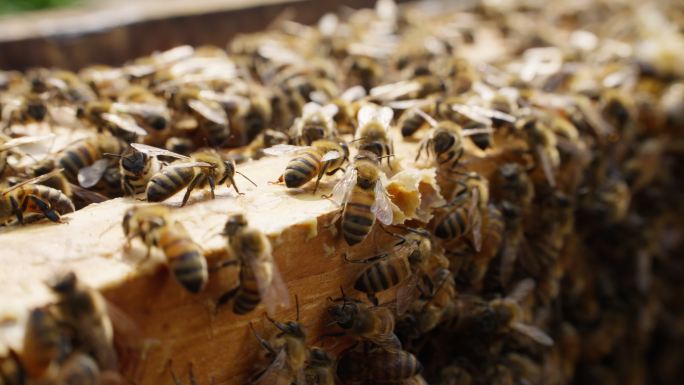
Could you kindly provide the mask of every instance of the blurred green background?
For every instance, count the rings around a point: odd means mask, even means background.
[[[4,14],[18,12],[43,9],[63,6],[75,3],[80,0],[0,0],[0,14]]]

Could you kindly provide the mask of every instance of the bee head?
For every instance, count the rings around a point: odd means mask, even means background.
[[[333,319],[335,324],[339,325],[342,329],[350,329],[353,325],[353,321],[355,317],[358,312],[358,307],[356,303],[349,301],[345,298],[342,298],[343,303],[338,303],[330,307],[328,311],[330,315]]]
[[[137,174],[141,173],[144,169],[148,156],[144,153],[137,151],[133,151],[121,157],[121,164],[124,169],[132,172]]]
[[[243,214],[234,214],[229,217],[226,223],[222,234],[227,236],[231,236],[236,234],[239,230],[247,226],[247,220]]]
[[[77,279],[76,275],[72,270],[70,272],[56,276],[54,279],[47,283],[49,288],[56,293],[62,295],[74,292],[76,288],[77,284]]]

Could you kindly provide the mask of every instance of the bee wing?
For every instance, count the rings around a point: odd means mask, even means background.
[[[323,115],[330,119],[331,119],[337,114],[339,109],[337,105],[333,104],[325,104],[327,105],[323,106],[322,111]]]
[[[131,132],[137,135],[141,136],[145,136],[149,133],[137,124],[134,118],[128,115],[115,114],[109,113],[104,113],[100,116],[105,120],[126,131]]]
[[[451,107],[452,110],[474,121],[484,124],[488,126],[492,124],[492,120],[486,116],[482,115],[472,108],[472,106],[461,104],[452,104]]]
[[[372,120],[373,120],[376,114],[376,110],[380,107],[374,104],[369,103],[363,105],[358,112],[357,117],[358,125],[363,126]]]
[[[479,194],[476,189],[473,189],[468,209],[468,217],[471,228],[472,241],[477,253],[481,250],[482,242],[482,216],[479,207]]]
[[[387,195],[383,184],[380,179],[376,182],[375,189],[375,200],[371,207],[371,211],[375,214],[377,219],[382,223],[386,225],[392,224],[393,216],[392,206],[390,201]]]
[[[380,108],[377,113],[377,118],[386,128],[386,130],[389,130],[389,127],[393,118],[394,113],[392,109],[388,107],[384,107]]]
[[[216,166],[212,164],[205,162],[179,162],[181,163],[176,163],[169,165],[169,167],[180,168],[205,167],[203,168],[215,168]]]
[[[265,148],[262,150],[264,154],[272,156],[279,156],[293,153],[308,148],[305,146],[298,146],[286,144],[278,144],[267,148]]]
[[[109,198],[99,193],[94,192],[75,184],[69,183],[73,193],[80,198],[89,203],[100,203],[110,199]]]
[[[375,87],[370,90],[370,96],[377,100],[388,101],[395,100],[411,93],[419,91],[421,87],[420,83],[413,81],[400,81]]]
[[[396,307],[397,315],[400,316],[407,313],[411,307],[420,296],[420,279],[418,274],[413,274],[403,282],[402,282],[397,291],[396,298]]]
[[[79,169],[77,178],[80,185],[85,188],[89,188],[95,186],[99,181],[102,177],[109,166],[111,160],[107,159],[99,159],[89,166]]]
[[[343,101],[352,102],[358,100],[366,96],[365,88],[359,85],[348,88],[342,93],[340,97]]]
[[[253,385],[290,385],[293,379],[292,374],[287,365],[287,354],[285,349],[281,349],[273,361],[257,379],[253,383]]]
[[[159,148],[147,145],[140,143],[131,143],[131,147],[138,151],[151,156],[165,156],[172,157],[180,159],[190,159],[189,157],[174,152]]]
[[[55,137],[55,134],[46,134],[48,135],[34,136],[28,136],[17,138],[11,139],[1,144],[0,145],[0,151],[4,151],[12,148],[28,144],[35,143],[51,139]]]
[[[553,346],[554,342],[552,338],[542,330],[534,326],[518,322],[516,322],[511,325],[512,329],[530,338],[536,342],[542,345],[547,346]]]
[[[429,124],[434,127],[438,125],[438,122],[431,116],[419,108],[416,108],[415,111],[417,113]]]
[[[549,184],[553,189],[556,185],[555,177],[553,167],[551,160],[548,155],[544,149],[542,145],[535,146],[535,150],[538,156],[537,157],[541,164],[542,169],[547,180]]]
[[[166,115],[167,111],[166,107],[162,104],[146,103],[128,103],[126,104],[122,104],[123,112],[131,114],[143,115],[150,114]]]
[[[425,106],[431,102],[427,99],[408,99],[406,100],[394,101],[386,103],[387,106],[393,109],[400,110],[404,110],[414,108],[419,108]]]
[[[348,199],[348,196],[354,186],[356,182],[357,173],[356,168],[352,166],[353,167],[348,167],[343,176],[337,183],[334,187],[331,194],[333,201],[334,201],[341,205],[345,203]]]
[[[325,153],[321,159],[321,162],[324,162],[332,160],[338,159],[343,156],[342,155],[340,152],[336,151],[330,151],[326,153]]]
[[[188,106],[196,112],[208,120],[215,123],[223,125],[228,124],[228,119],[226,114],[222,107],[218,104],[211,104],[197,99],[193,99],[188,101]]]
[[[322,106],[319,104],[315,102],[309,102],[304,105],[304,106],[302,110],[302,116],[307,116],[315,114],[322,110]]]
[[[530,295],[534,289],[536,285],[533,279],[527,278],[518,282],[515,286],[507,296],[509,298],[514,300],[519,303],[521,302]]]
[[[272,316],[280,305],[285,308],[289,306],[289,296],[288,291],[277,266],[271,254],[267,254],[257,258],[250,258],[251,264],[258,286],[262,301],[267,310],[267,313]]]
[[[61,168],[52,171],[46,174],[35,177],[21,182],[4,190],[1,195],[5,195],[12,191],[17,189],[25,185],[39,183],[52,177],[57,174],[62,172],[64,170]]]
[[[468,106],[471,110],[480,115],[485,117],[498,119],[513,123],[516,121],[516,118],[512,115],[497,110],[476,105]]]

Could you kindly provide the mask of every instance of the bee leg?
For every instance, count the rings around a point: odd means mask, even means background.
[[[194,189],[199,182],[202,177],[202,174],[197,174],[192,180],[188,186],[185,194],[182,201],[181,207],[185,206],[193,189]],[[212,190],[212,196],[213,194],[213,188]]]
[[[384,259],[390,254],[386,253],[382,253],[366,259],[359,260],[355,260],[349,259],[348,253],[345,250],[344,257],[345,261],[349,263],[360,263],[362,264],[373,263],[380,260]]]
[[[326,172],[331,162],[327,161],[323,164],[323,166],[319,172],[316,180],[315,185],[313,192],[315,194],[319,186],[320,181],[322,177]]]
[[[244,195],[244,193],[241,193],[238,189],[235,183],[233,178],[231,178],[229,179],[231,184],[235,190],[238,195]]]
[[[217,311],[220,306],[224,305],[232,299],[237,293],[240,288],[240,286],[239,285],[234,288],[223,294],[218,298],[216,305]]]
[[[60,215],[56,211],[51,208],[49,204],[40,198],[34,195],[29,195],[27,200],[25,202],[29,200],[35,204],[46,217],[50,220],[54,222],[60,222]]]
[[[265,348],[271,355],[275,357],[276,356],[276,352],[273,348],[269,343],[269,342],[264,339],[254,330],[253,325],[250,321],[250,328],[252,331],[255,337],[263,348]]]
[[[171,375],[173,381],[175,385],[182,385],[182,383],[177,377],[173,369],[171,360],[170,359],[167,363],[167,366]]]
[[[196,379],[194,375],[192,362],[188,363],[188,373],[190,384],[191,385],[197,385]]]
[[[213,177],[214,176],[209,176],[207,179],[208,182],[210,187],[211,197],[213,199],[215,199],[215,181]]]
[[[11,197],[10,200],[12,208],[12,210],[16,217],[19,224],[23,225],[24,223],[23,215],[23,211],[21,210],[17,201],[14,197]]]

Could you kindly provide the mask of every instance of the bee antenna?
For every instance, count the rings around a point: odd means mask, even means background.
[[[122,158],[123,156],[119,154],[107,153],[103,153],[103,156],[107,157],[118,158]]]
[[[236,170],[235,172],[240,175],[256,187],[257,187],[257,184],[254,182],[249,178],[247,176]]]
[[[363,140],[367,137],[360,137],[349,141],[348,143],[351,143]]]

